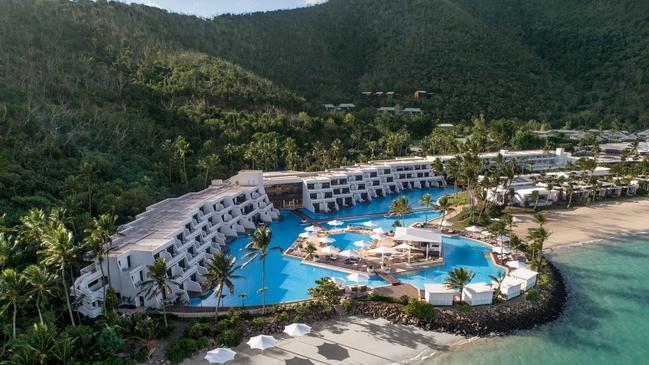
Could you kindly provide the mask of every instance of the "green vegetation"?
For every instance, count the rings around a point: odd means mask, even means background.
[[[538,301],[539,297],[539,292],[534,288],[530,288],[526,293],[526,300],[531,301]]]
[[[456,267],[451,269],[445,278],[444,282],[447,287],[451,289],[457,289],[462,297],[464,287],[472,281],[475,276],[475,272],[469,269],[462,267]]]
[[[217,292],[217,303],[215,307],[215,320],[218,320],[218,313],[221,303],[224,289],[227,289],[232,296],[234,292],[234,284],[231,280],[243,278],[240,276],[235,274],[241,267],[235,264],[237,259],[218,250],[213,256],[211,261],[207,264],[206,285],[209,288],[216,288]]]
[[[421,320],[430,321],[435,319],[436,315],[436,311],[433,305],[429,303],[425,303],[413,298],[408,303],[404,308],[404,312],[409,315]]]
[[[308,294],[316,300],[321,303],[324,309],[329,311],[333,310],[334,306],[340,303],[340,300],[342,296],[341,290],[333,281],[328,278],[322,278],[315,281],[316,286],[312,288],[308,288]]]
[[[267,289],[265,286],[266,260],[267,254],[271,251],[277,251],[281,252],[281,247],[269,247],[272,239],[272,231],[270,228],[263,226],[259,226],[253,234],[250,235],[251,242],[241,249],[247,252],[243,257],[245,259],[249,259],[241,267],[245,267],[255,260],[260,260],[262,263],[262,267],[261,274],[262,278],[261,282],[262,286],[259,290],[262,294],[262,313],[266,313],[265,297],[265,293]]]

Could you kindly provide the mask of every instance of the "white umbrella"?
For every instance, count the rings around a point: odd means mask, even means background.
[[[453,223],[446,220],[443,221],[439,224],[444,227],[448,227],[453,226]]]
[[[506,264],[506,266],[516,269],[522,268],[529,269],[529,265],[526,264],[520,261],[508,261]]]
[[[340,252],[340,251],[337,247],[333,246],[329,245],[331,246],[326,246],[319,251],[325,254],[336,254]]]
[[[385,254],[392,254],[396,253],[396,250],[394,248],[390,248],[382,246],[380,247],[378,247],[369,251],[370,253],[379,254],[380,252],[381,256],[381,261],[383,264]]]
[[[361,240],[353,242],[353,245],[362,248],[366,248],[372,245],[370,244],[372,243],[365,241]]]
[[[343,257],[353,258],[357,258],[361,256],[360,255],[357,251],[349,249],[347,250],[341,251],[339,255]]]
[[[324,244],[331,243],[332,243],[336,241],[336,240],[330,237],[322,237],[317,240],[321,243],[326,243]]]
[[[305,324],[297,323],[293,323],[293,324],[286,326],[283,332],[291,336],[295,337],[299,336],[303,336],[311,332],[311,327]]]
[[[384,234],[388,232],[386,231],[381,227],[373,229],[373,232],[377,234]]]
[[[314,235],[313,232],[302,232],[304,233],[300,233],[299,236],[301,238],[309,238],[313,236]]]
[[[380,240],[384,238],[384,236],[379,234],[374,234],[370,236],[371,239],[376,240]]]
[[[222,364],[229,361],[233,360],[236,354],[237,353],[228,348],[218,348],[207,352],[204,358],[206,360],[210,363],[217,363]]]
[[[416,248],[406,243],[403,243],[394,247],[393,248],[393,249],[398,250],[409,250],[416,249]]]
[[[493,252],[499,254],[507,254],[511,253],[511,250],[507,248],[500,246],[496,246],[492,247],[492,249]]]
[[[363,223],[362,224],[363,226],[371,228],[373,227],[377,227],[378,225],[372,221],[371,220]]]
[[[479,233],[483,231],[483,228],[473,225],[466,228],[467,231],[472,232]]]
[[[520,223],[524,221],[522,219],[515,216],[512,217],[512,222],[515,223]]]
[[[252,349],[258,349],[263,350],[274,347],[277,343],[277,341],[274,337],[265,335],[259,335],[251,338],[247,343]]]
[[[305,228],[305,231],[310,232],[317,232],[321,230],[321,228],[317,226],[312,225]]]
[[[361,282],[365,282],[369,280],[369,276],[361,273],[352,273],[354,274],[350,274],[345,278],[349,281],[357,283]]]
[[[337,226],[343,225],[344,223],[343,221],[335,219],[336,220],[334,220],[327,222],[328,225]]]
[[[337,277],[329,277],[328,279],[335,283],[336,285],[340,286],[344,285],[345,282],[344,279]]]

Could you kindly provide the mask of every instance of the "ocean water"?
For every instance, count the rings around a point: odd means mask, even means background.
[[[649,237],[637,237],[605,243],[558,249],[550,258],[562,271],[570,294],[566,310],[558,320],[531,330],[522,331],[510,336],[475,341],[446,352],[440,352],[420,364],[437,365],[453,365],[458,364],[485,365],[622,365],[649,364],[649,261]]]

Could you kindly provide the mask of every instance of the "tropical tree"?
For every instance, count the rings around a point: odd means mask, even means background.
[[[248,297],[248,294],[244,292],[240,292],[238,296],[241,300],[241,307],[243,308],[245,304],[244,303],[245,298]]]
[[[57,225],[44,234],[42,244],[43,248],[39,253],[42,258],[41,264],[55,268],[60,276],[68,309],[71,322],[75,327],[75,321],[68,291],[69,286],[66,277],[66,272],[76,257],[77,253],[72,234],[68,229],[61,224]]]
[[[215,307],[215,321],[218,321],[218,314],[221,303],[221,297],[225,288],[229,290],[230,294],[234,294],[234,284],[232,280],[243,278],[241,276],[234,274],[240,269],[240,265],[236,265],[236,258],[233,257],[220,251],[217,251],[207,265],[207,275],[205,276],[206,282],[209,286],[217,289],[217,303]]]
[[[530,197],[534,202],[534,210],[536,211],[538,206],[538,202],[540,197],[540,194],[538,190],[533,190]]]
[[[0,233],[0,270],[6,266],[14,256],[16,251],[16,243],[15,239],[11,236],[7,235],[3,232],[4,233]]]
[[[139,285],[139,294],[144,294],[147,299],[152,299],[161,296],[161,306],[165,327],[168,327],[168,324],[166,312],[166,305],[167,295],[172,294],[172,286],[180,286],[175,280],[176,278],[170,277],[166,263],[161,257],[158,257],[152,265],[147,265],[148,270],[147,275],[148,280],[143,281]]]
[[[53,295],[53,289],[55,285],[56,275],[50,273],[42,266],[32,264],[24,270],[23,275],[28,285],[27,295],[35,298],[36,303],[35,303],[38,314],[39,315],[40,323],[44,323],[41,306],[47,302],[47,298]]]
[[[109,214],[103,214],[100,216],[93,219],[90,227],[85,230],[87,235],[84,241],[87,250],[93,254],[98,263],[103,277],[107,277],[108,282],[108,286],[110,286],[111,280],[110,265],[106,265],[108,269],[108,275],[105,275],[103,262],[108,260],[108,255],[112,245],[112,237],[116,230],[116,223],[117,217]],[[105,302],[107,286],[104,284],[103,289],[104,300],[102,301],[102,305],[105,314]]]
[[[18,304],[23,300],[24,281],[22,276],[12,268],[5,268],[0,274],[0,301],[2,305],[0,308],[0,312],[5,313],[11,309],[12,316],[12,338],[16,340],[16,320],[18,308]]]
[[[447,196],[443,196],[438,199],[436,210],[437,211],[441,212],[442,214],[439,225],[441,226],[445,219],[446,214],[449,212],[453,211],[452,205]]]
[[[262,312],[265,313],[265,294],[266,290],[265,283],[265,271],[267,254],[271,251],[282,251],[280,247],[269,247],[272,239],[272,229],[262,226],[257,228],[255,232],[250,236],[251,242],[246,245],[242,250],[246,251],[246,254],[242,257],[249,260],[241,266],[245,267],[255,260],[260,260],[262,264],[261,276],[262,280],[262,286],[259,290],[262,294]]]
[[[425,219],[424,223],[425,225],[428,221],[428,211],[433,203],[432,199],[432,195],[427,193],[428,194],[424,194],[420,200],[420,204],[426,207],[425,214]]]
[[[523,243],[519,236],[515,234],[512,233],[510,236],[509,246],[513,251],[515,255],[517,254]]]
[[[490,279],[497,285],[494,289],[493,296],[493,301],[496,302],[500,296],[500,291],[502,284],[505,279],[507,274],[506,271],[501,271],[496,275],[489,275]]]
[[[204,188],[207,188],[209,179],[211,172],[215,170],[221,162],[220,157],[216,154],[210,154],[200,159],[197,164],[199,168],[204,170]]]
[[[451,289],[455,289],[459,290],[460,294],[460,298],[462,298],[463,289],[466,285],[472,281],[475,276],[475,272],[469,269],[462,267],[456,267],[451,269],[446,277],[445,276],[444,282],[447,287]]]
[[[400,219],[395,222],[400,226],[400,221],[402,217],[412,212],[409,202],[408,198],[405,196],[401,196],[393,201],[391,204],[389,214],[391,215],[398,216]]]
[[[567,208],[570,208],[572,201],[574,193],[574,186],[571,184],[573,183],[568,182],[566,189],[566,193],[568,196]]]
[[[538,224],[541,228],[542,227],[547,223],[547,219],[544,214],[540,213],[536,213],[533,218],[534,222]]]
[[[543,256],[543,250],[544,244],[550,236],[550,232],[545,229],[545,228],[541,226],[537,228],[533,228],[529,229],[528,240],[532,243],[533,253],[533,259],[536,258],[536,264],[537,270],[540,270],[542,266]]]

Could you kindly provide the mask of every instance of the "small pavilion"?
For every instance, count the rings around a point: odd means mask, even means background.
[[[396,227],[393,239],[396,242],[408,243],[409,245],[426,251],[425,257],[427,261],[429,257],[432,254],[438,257],[442,257],[443,249],[442,238],[441,231],[437,230],[424,229],[411,227]]]

